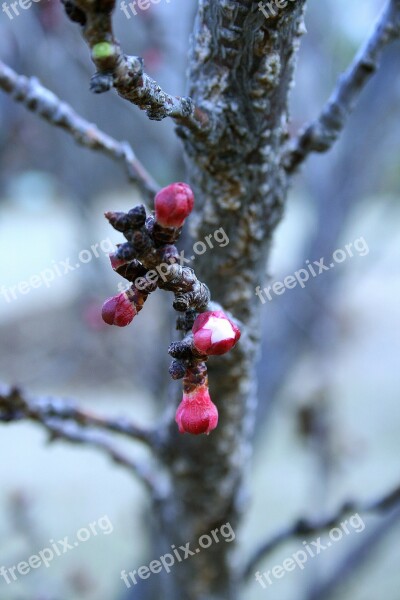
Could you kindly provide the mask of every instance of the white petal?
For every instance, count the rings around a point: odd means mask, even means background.
[[[229,340],[235,338],[235,333],[229,320],[222,318],[214,317],[210,317],[207,322],[204,328],[207,330],[211,330],[211,343],[214,344],[223,340]]]

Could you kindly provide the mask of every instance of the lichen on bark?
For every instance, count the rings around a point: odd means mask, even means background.
[[[200,136],[180,127],[177,132],[183,139],[190,181],[196,195],[196,217],[192,233],[194,240],[203,239],[211,230],[223,227],[230,240],[226,247],[213,249],[204,261],[199,258],[196,267],[200,277],[205,277],[214,298],[245,324],[246,329],[239,345],[228,355],[215,359],[209,366],[211,395],[220,413],[220,430],[203,440],[182,439],[172,433],[165,457],[174,479],[172,505],[180,514],[178,538],[196,544],[198,536],[228,521],[236,531],[245,506],[244,478],[251,451],[251,440],[256,403],[255,364],[259,347],[258,331],[259,303],[253,291],[264,276],[272,233],[281,219],[289,182],[282,164],[282,154],[287,140],[288,98],[294,70],[295,54],[303,28],[303,1],[299,0],[275,19],[266,20],[255,2],[228,1],[212,2],[200,0],[192,40],[190,59],[190,95],[201,110],[213,112],[211,135]],[[180,597],[190,600],[236,598],[239,592],[234,567],[234,544],[215,544],[192,560],[182,564],[176,574]]]

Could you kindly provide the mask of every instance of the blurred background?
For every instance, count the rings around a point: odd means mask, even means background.
[[[363,256],[357,254],[309,281],[304,289],[297,287],[263,304],[263,350],[259,365],[259,415],[253,466],[249,475],[248,517],[237,535],[241,543],[239,565],[257,542],[300,516],[330,514],[342,501],[357,498],[367,501],[387,492],[400,483],[399,321],[400,191],[400,80],[398,68],[400,49],[398,44],[387,51],[380,72],[366,90],[341,140],[327,156],[313,156],[290,192],[285,218],[279,228],[262,288],[325,256],[327,264],[334,251],[362,237],[370,250]],[[102,301],[116,293],[121,279],[110,270],[107,254],[120,237],[104,220],[104,210],[126,210],[143,200],[134,186],[127,184],[123,168],[103,156],[76,146],[65,133],[50,126],[0,92],[0,337],[0,381],[23,385],[33,393],[72,397],[104,414],[128,414],[149,425],[160,416],[169,382],[167,346],[174,335],[168,298],[156,293],[129,330],[105,326],[99,317]],[[114,526],[112,535],[95,537],[45,568],[38,569],[8,586],[0,579],[0,600],[110,600],[130,597],[120,578],[121,569],[132,570],[158,557],[152,555],[147,497],[138,483],[95,451],[60,443],[47,446],[44,432],[30,423],[0,427],[0,565],[13,566],[47,545],[50,539],[62,539],[106,514]],[[161,184],[185,179],[182,151],[169,120],[157,124],[112,93],[96,96],[88,90],[93,67],[78,28],[66,19],[58,0],[42,0],[12,19],[0,12],[0,58],[21,74],[33,75],[86,118],[119,140],[128,140],[144,165]],[[321,598],[399,600],[400,513],[387,517],[365,516],[365,532],[351,535],[265,591],[254,579],[244,595],[247,599],[314,600]],[[319,113],[339,74],[352,58],[384,4],[383,0],[309,0],[305,34],[299,55],[296,84],[291,95],[292,133]],[[116,9],[116,30],[126,53],[143,55],[148,73],[170,92],[184,95],[187,51],[196,5],[195,0],[163,0],[135,16]],[[260,565],[265,572],[303,546],[299,540],[286,545]],[[52,280],[20,294],[13,286],[47,270],[53,272]],[[64,275],[62,263],[68,259],[75,268]]]

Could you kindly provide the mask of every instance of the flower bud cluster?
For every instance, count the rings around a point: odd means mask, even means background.
[[[176,420],[180,433],[207,434],[217,427],[218,411],[209,394],[206,362],[209,356],[224,354],[232,349],[240,338],[240,328],[221,310],[210,310],[210,295],[207,286],[198,280],[193,270],[178,264],[179,255],[175,243],[179,238],[184,222],[194,208],[194,194],[187,184],[178,182],[172,184],[159,191],[155,198],[155,214],[147,215],[144,205],[137,206],[128,212],[106,212],[105,216],[113,227],[124,235],[126,242],[118,245],[116,251],[109,256],[112,269],[132,284],[128,290],[106,300],[102,309],[102,317],[107,324],[122,327],[129,325],[142,308],[149,294],[158,288],[174,292],[173,308],[180,313],[177,322],[177,328],[186,334],[182,341],[171,343],[169,353],[173,358],[169,371],[172,379],[183,379],[183,398],[176,412]],[[161,279],[156,273],[164,273]]]

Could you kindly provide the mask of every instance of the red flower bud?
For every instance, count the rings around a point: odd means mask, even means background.
[[[173,227],[178,228],[182,226],[185,220],[193,210],[194,202],[194,196],[190,187],[186,183],[176,182],[164,188],[158,192],[155,198],[155,214],[156,220],[162,227]]]
[[[200,385],[191,392],[183,394],[183,398],[176,412],[175,420],[178,425],[180,433],[189,433],[194,435],[198,435],[203,433],[207,434],[218,426],[218,410],[211,400],[207,385]]]
[[[115,325],[120,327],[124,327],[130,324],[137,313],[135,305],[128,298],[127,294],[124,292],[116,296],[110,298],[105,301],[102,308],[102,317],[105,322],[110,325]]]
[[[198,315],[194,323],[192,330],[194,347],[203,354],[210,355],[221,355],[227,353],[236,344],[240,337],[241,333],[238,327],[227,317],[223,311],[209,311]]]

